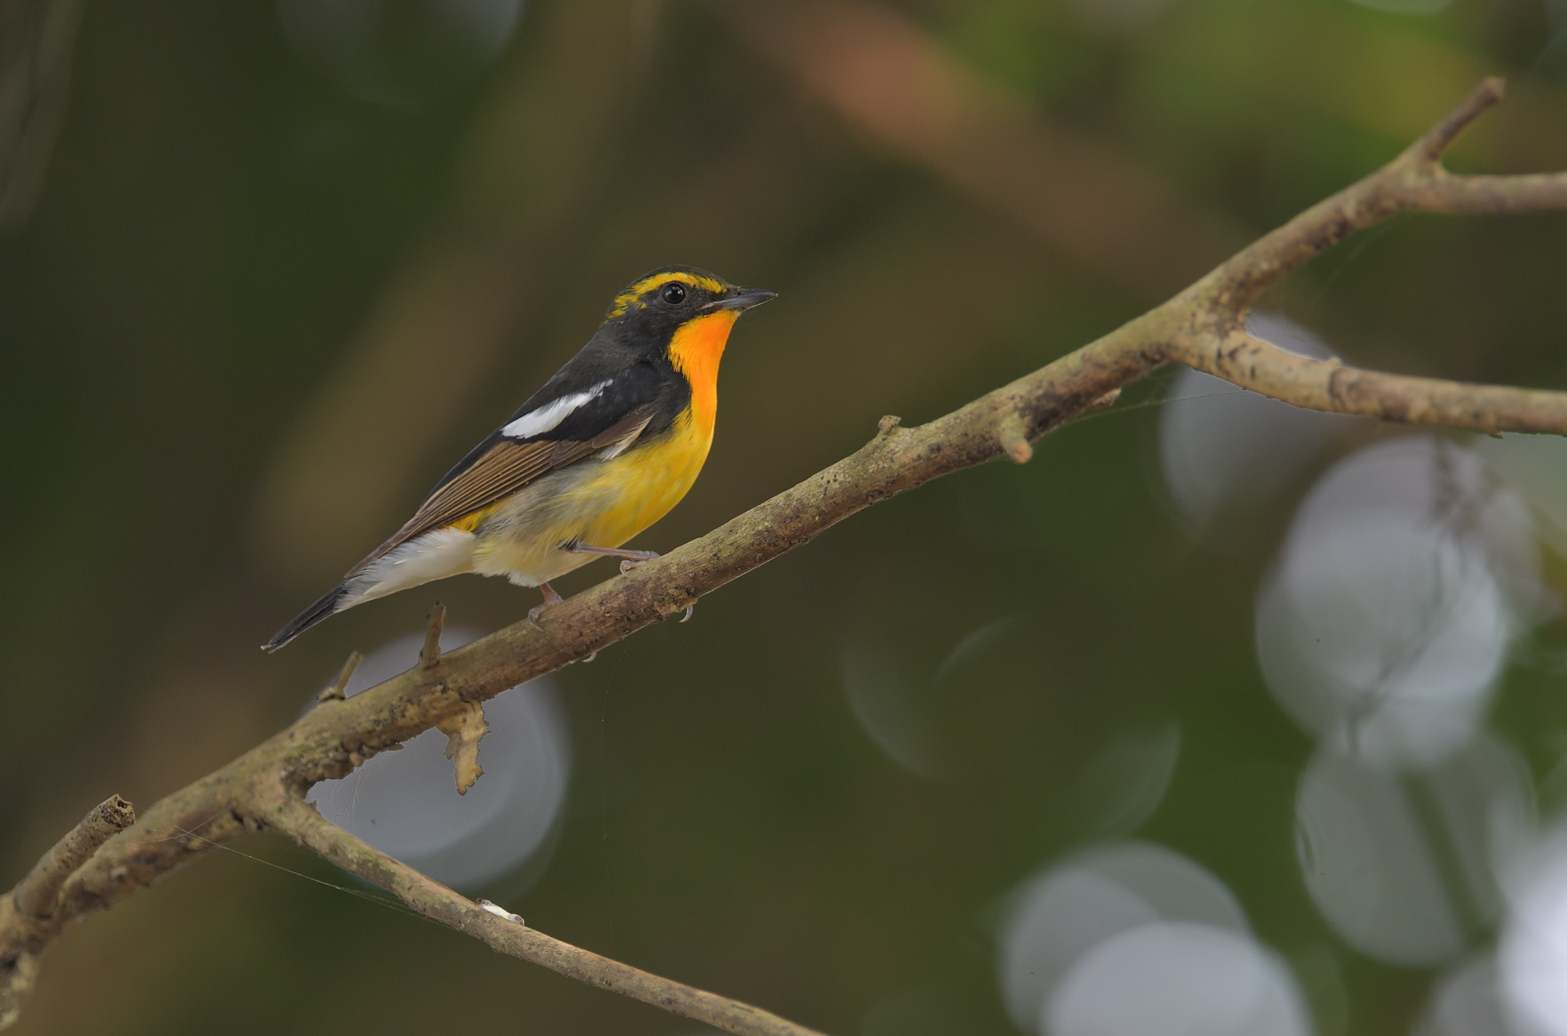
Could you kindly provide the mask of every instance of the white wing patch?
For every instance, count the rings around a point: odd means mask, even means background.
[[[516,418],[501,428],[501,435],[516,439],[528,439],[552,430],[564,421],[569,415],[601,394],[611,381],[607,379],[593,385],[584,391],[566,395]]]

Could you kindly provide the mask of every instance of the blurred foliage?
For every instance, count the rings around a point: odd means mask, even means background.
[[[430,482],[585,340],[615,288],[655,264],[694,263],[783,294],[740,326],[725,370],[722,430],[705,476],[686,503],[637,545],[670,548],[859,446],[883,413],[928,419],[1131,318],[1243,243],[1389,157],[1488,72],[1512,79],[1511,101],[1464,137],[1452,164],[1491,172],[1567,167],[1567,11],[1553,0],[1398,5],[1329,0],[924,0],[906,5],[538,2],[206,4],[89,4],[71,52],[60,132],[4,141],[47,172],[30,217],[0,232],[0,340],[5,343],[4,657],[9,661],[0,754],[0,871],[15,876],[87,805],[114,791],[145,804],[227,760],[298,714],[351,648],[372,649],[416,629],[436,592],[466,628],[497,628],[535,603],[501,582],[464,579],[338,617],[273,659],[254,646],[406,516]],[[655,629],[556,677],[571,742],[571,785],[546,855],[479,889],[554,935],[838,1033],[1013,1032],[996,976],[1015,889],[1081,849],[1132,836],[1176,850],[1231,890],[1258,940],[1280,955],[1323,1035],[1410,1031],[1458,959],[1389,963],[1344,940],[1316,909],[1303,877],[1295,800],[1315,742],[1269,695],[1257,654],[1254,610],[1300,501],[1337,456],[1402,433],[1332,419],[1328,445],[1266,498],[1234,486],[1223,523],[1196,531],[1160,475],[1160,408],[1131,406],[1052,436],[1028,467],[989,466],[878,507],[704,602],[692,624]],[[531,969],[412,918],[229,853],[220,854],[70,935],[51,954],[23,1033],[425,1031],[459,1016],[470,1031],[691,1033],[691,1027]],[[1567,388],[1567,216],[1403,220],[1334,251],[1269,300],[1353,362],[1418,373]],[[1545,827],[1565,803],[1567,629],[1547,606],[1514,639],[1485,716],[1524,761]],[[336,883],[329,869],[264,839],[235,848]],[[1540,538],[1545,596],[1567,592],[1561,536]],[[1465,933],[1464,952],[1485,954],[1504,922],[1482,912]],[[1567,472],[1557,451],[1524,497]],[[1130,400],[1158,401],[1174,383],[1162,376]],[[610,575],[601,564],[576,575],[567,590]]]

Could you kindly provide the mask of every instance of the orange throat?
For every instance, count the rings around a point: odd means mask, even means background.
[[[668,352],[673,366],[688,380],[691,390],[691,412],[693,421],[705,436],[712,437],[716,418],[716,385],[720,363],[731,331],[739,315],[736,310],[722,310],[690,320],[677,329],[671,341]]]

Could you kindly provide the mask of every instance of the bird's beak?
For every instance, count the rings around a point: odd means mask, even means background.
[[[726,310],[744,311],[762,304],[776,297],[778,293],[767,289],[751,289],[739,288],[733,294],[709,303],[702,308],[707,311]]]

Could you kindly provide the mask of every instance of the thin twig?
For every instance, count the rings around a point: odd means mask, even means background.
[[[356,670],[363,660],[363,654],[357,650],[353,650],[349,655],[332,681],[319,692],[317,698],[318,702],[339,701],[345,698],[346,688]]]
[[[131,826],[136,818],[134,806],[116,793],[97,805],[47,852],[12,892],[16,909],[23,915],[40,921],[54,916],[65,882],[113,835]]]
[[[755,1007],[652,974],[551,937],[528,926],[509,912],[475,902],[377,849],[325,820],[310,804],[290,797],[266,817],[272,826],[306,848],[348,872],[389,891],[412,910],[479,940],[498,952],[533,963],[570,978],[646,1003],[699,1023],[742,1036],[818,1036],[822,1034]]]
[[[59,931],[67,916],[60,908],[64,886],[112,836],[130,827],[136,818],[132,803],[114,794],[94,808],[47,851],[14,889],[0,899],[0,1029],[10,1027],[18,1018],[37,977],[37,955]]]
[[[1178,338],[1178,357],[1191,366],[1295,406],[1320,412],[1364,416],[1397,423],[1477,431],[1492,434],[1505,431],[1567,435],[1567,398],[1560,392],[1529,390],[1386,373],[1347,366],[1335,359],[1319,359],[1291,352],[1248,332],[1237,331],[1216,342],[1208,338]]]
[[[428,622],[424,640],[420,655],[420,667],[424,670],[434,669],[440,661],[441,650],[440,641],[444,628],[446,613],[444,605],[438,600],[433,606],[428,618]]]
[[[1415,156],[1428,163],[1437,163],[1454,141],[1466,128],[1488,110],[1505,99],[1506,81],[1493,75],[1481,81],[1456,107],[1411,145],[1405,155]]]
[[[1503,82],[1498,79],[1486,79],[1449,113],[1390,163],[1316,205],[1246,247],[1176,299],[1177,303],[1196,291],[1197,301],[1221,332],[1240,327],[1248,308],[1261,292],[1350,235],[1376,225],[1401,212],[1506,214],[1567,209],[1567,172],[1495,176],[1473,176],[1449,174],[1439,163],[1440,156],[1474,120],[1503,96]]]

